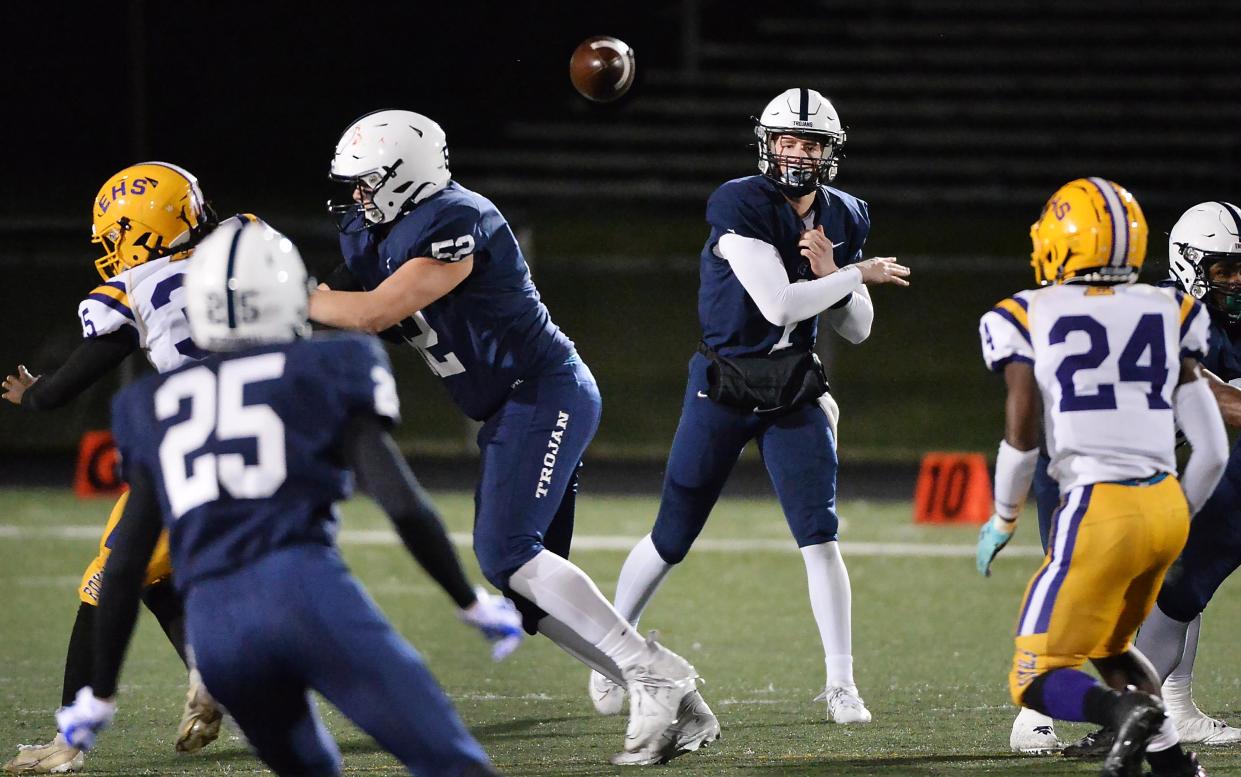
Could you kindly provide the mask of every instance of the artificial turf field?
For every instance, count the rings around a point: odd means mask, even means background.
[[[973,527],[915,527],[907,503],[852,502],[841,505],[843,547],[853,583],[855,676],[875,720],[868,726],[839,727],[825,722],[823,706],[810,701],[823,687],[822,653],[805,592],[804,570],[773,499],[725,499],[695,549],[669,579],[644,617],[641,627],[659,629],[665,642],[692,661],[706,681],[702,691],[721,721],[725,737],[708,750],[679,758],[659,772],[692,775],[953,775],[957,774],[1084,775],[1097,772],[1091,763],[1010,755],[1006,744],[1013,712],[1004,682],[1011,653],[1010,635],[1023,587],[1038,562],[1033,515],[998,561],[992,579],[982,580],[972,568]],[[399,546],[380,513],[363,499],[344,504],[342,546],[348,562],[398,629],[417,646],[497,765],[508,775],[608,775],[634,771],[608,765],[607,757],[621,747],[624,719],[596,717],[585,694],[586,671],[545,640],[531,639],[504,664],[491,664],[484,641],[456,621],[451,604]],[[53,732],[52,712],[59,699],[64,650],[77,604],[74,587],[93,554],[110,502],[76,500],[65,490],[0,490],[0,747],[5,761],[18,742],[46,741]],[[233,731],[196,756],[177,757],[171,749],[184,691],[184,671],[150,614],[143,616],[122,678],[119,717],[87,761],[87,773],[105,775],[266,774]],[[592,497],[579,498],[575,559],[610,596],[629,545],[648,530],[657,505],[653,497]],[[1207,612],[1196,675],[1197,699],[1206,711],[1241,721],[1241,595],[1230,580]],[[401,766],[329,707],[321,708],[341,746],[346,774],[401,774]],[[468,533],[473,501],[463,493],[437,493],[437,500],[453,532]],[[1241,750],[1212,749],[1202,754],[1211,775],[1241,775]],[[1088,726],[1060,726],[1061,737],[1081,735]],[[469,552],[463,549],[471,574],[478,575]]]

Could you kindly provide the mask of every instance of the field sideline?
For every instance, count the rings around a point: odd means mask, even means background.
[[[876,719],[870,726],[844,728],[825,723],[822,704],[812,704],[823,679],[822,655],[806,596],[804,570],[773,498],[722,501],[695,552],[674,572],[641,623],[694,663],[706,681],[702,691],[724,726],[724,739],[706,752],[683,757],[659,773],[697,775],[955,775],[959,774],[1084,775],[1096,773],[1094,764],[1012,756],[1006,748],[1012,713],[1005,685],[1016,606],[1039,555],[1032,514],[987,581],[972,569],[973,528],[913,526],[908,503],[844,503],[842,545],[853,583],[855,661],[859,687]],[[584,693],[586,672],[545,640],[531,640],[506,663],[492,665],[483,642],[455,620],[451,605],[399,546],[381,515],[366,501],[345,504],[342,539],[346,559],[396,626],[418,647],[500,769],[509,775],[600,775],[634,773],[606,764],[623,739],[624,720],[595,716]],[[73,590],[96,545],[110,502],[75,500],[66,490],[0,490],[0,757],[7,760],[17,742],[44,741],[54,732],[51,713],[58,701],[65,646],[77,603]],[[196,757],[176,757],[171,744],[184,690],[184,672],[149,614],[143,617],[123,676],[119,719],[87,762],[87,773],[103,775],[266,774],[237,737],[228,735]],[[588,485],[578,509],[576,560],[610,596],[627,547],[648,529],[657,505],[652,497],[592,497]],[[1208,610],[1197,668],[1197,697],[1202,708],[1236,723],[1241,717],[1241,598],[1230,580]],[[326,705],[323,711],[343,750],[346,775],[401,774],[403,768]],[[459,545],[467,545],[473,500],[466,493],[435,494]],[[1211,750],[1202,758],[1212,776],[1241,774],[1241,750]],[[1062,728],[1061,736],[1077,736],[1089,727]],[[470,553],[463,549],[471,574],[478,575]]]

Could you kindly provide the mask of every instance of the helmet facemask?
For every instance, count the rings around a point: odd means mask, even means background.
[[[1175,243],[1174,246],[1185,261],[1194,268],[1195,279],[1185,290],[1192,296],[1203,301],[1210,307],[1225,315],[1232,324],[1241,321],[1241,282],[1211,281],[1212,270],[1219,266],[1225,266],[1232,270],[1226,274],[1234,275],[1241,266],[1241,254],[1229,253],[1207,252],[1187,244]]]
[[[404,160],[399,158],[393,165],[374,170],[355,176],[349,177],[332,174],[328,176],[334,181],[346,184],[350,189],[351,200],[347,202],[328,201],[328,211],[341,217],[341,227],[351,220],[354,214],[361,214],[367,226],[377,225],[390,220],[404,210],[405,201],[401,201],[395,213],[390,216],[376,202],[385,195],[404,195],[412,185],[412,181],[406,181],[389,192],[383,191],[393,178]]]
[[[841,147],[844,141],[843,132],[838,135],[833,133],[800,131],[768,127],[756,123],[755,132],[758,141],[759,160],[758,167],[761,173],[773,181],[782,192],[789,196],[798,197],[810,194],[820,185],[831,182],[836,177]],[[823,155],[816,157],[781,153],[777,146],[782,135],[820,143]]]

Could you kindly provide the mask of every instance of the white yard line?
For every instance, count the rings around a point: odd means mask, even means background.
[[[841,542],[842,553],[847,557],[875,556],[886,557],[939,557],[962,558],[975,556],[974,544],[949,544],[902,542],[854,542],[846,540]],[[0,524],[0,540],[53,539],[67,540],[98,539],[102,528],[98,525],[77,525],[46,527]],[[694,543],[694,552],[735,553],[770,552],[796,552],[795,543],[790,539],[721,539],[703,538]],[[639,537],[612,535],[577,535],[573,541],[573,550],[595,550],[628,551],[638,542]],[[368,545],[387,546],[399,544],[399,539],[391,529],[347,529],[340,532],[339,539],[344,545]],[[1003,553],[1009,557],[1043,557],[1040,547],[1031,545],[1010,545]],[[452,532],[451,537],[457,547],[472,547],[472,535],[464,532]]]

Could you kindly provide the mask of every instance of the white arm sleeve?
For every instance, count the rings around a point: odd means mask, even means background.
[[[874,307],[866,285],[862,285],[852,293],[847,304],[840,308],[828,309],[825,314],[833,329],[845,339],[854,344],[861,343],[869,336],[874,317]]]
[[[764,317],[775,326],[785,326],[809,319],[825,310],[862,286],[860,269],[850,266],[822,278],[791,284],[781,258],[775,247],[764,241],[733,234],[724,234],[718,241],[717,248]]]
[[[1006,440],[1002,440],[999,447],[995,467],[994,512],[1005,521],[1010,523],[1016,520],[1027,499],[1037,465],[1038,448],[1027,451],[1021,451],[1010,445]]]
[[[1175,419],[1191,445],[1192,451],[1181,478],[1181,484],[1190,508],[1191,515],[1196,514],[1213,492],[1223,474],[1228,459],[1228,441],[1218,406],[1204,379],[1196,379],[1177,388],[1173,394]]]

